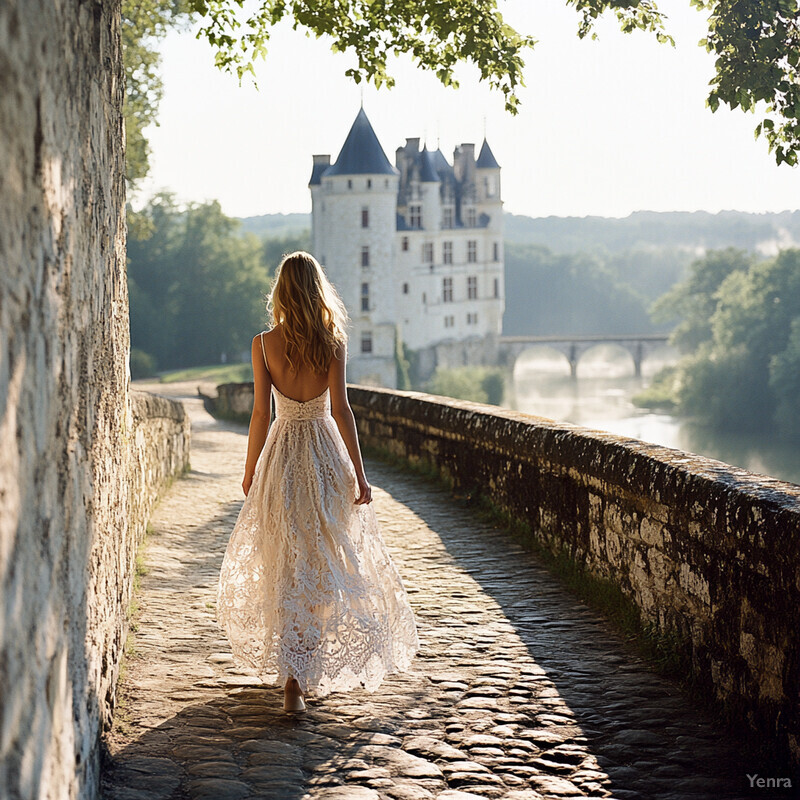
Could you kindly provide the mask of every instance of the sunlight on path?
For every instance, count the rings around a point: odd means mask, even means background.
[[[245,427],[214,421],[195,397],[184,398],[193,423],[191,473],[173,486],[155,513],[145,555],[148,569],[139,591],[134,654],[128,661],[120,692],[121,708],[108,741],[110,757],[104,776],[104,800],[157,800],[171,798],[292,798],[368,798],[466,800],[594,797],[690,800],[736,798],[746,778],[735,753],[702,715],[691,710],[673,685],[648,671],[592,611],[565,591],[519,546],[421,478],[373,462],[367,464],[383,533],[409,594],[418,621],[421,649],[409,673],[389,676],[374,694],[358,691],[307,698],[308,711],[294,716],[282,712],[282,686],[263,686],[254,675],[234,667],[225,638],[216,625],[214,604],[218,569],[242,500],[241,481],[246,442]],[[151,387],[174,396],[195,391],[195,384]]]

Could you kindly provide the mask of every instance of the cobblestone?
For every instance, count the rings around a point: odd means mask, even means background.
[[[684,800],[731,800],[748,796],[746,773],[760,771],[725,733],[690,705],[673,684],[652,672],[596,613],[570,595],[526,550],[424,479],[375,462],[367,463],[382,531],[407,588],[418,622],[421,647],[409,673],[389,676],[373,695],[362,690],[307,698],[307,712],[291,716],[282,711],[282,688],[264,686],[250,672],[236,668],[214,617],[216,581],[224,549],[241,503],[241,474],[246,444],[245,428],[213,420],[190,393],[196,386],[157,386],[152,389],[184,397],[193,425],[191,473],[174,484],[152,518],[138,600],[135,645],[120,685],[120,708],[109,736],[103,782],[105,800],[176,798],[300,800],[535,800],[579,797]]]

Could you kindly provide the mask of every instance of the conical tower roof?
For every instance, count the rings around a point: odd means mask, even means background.
[[[490,148],[486,139],[484,139],[480,152],[475,164],[476,168],[483,168],[500,169],[499,165],[494,156]]]
[[[420,155],[420,182],[438,182],[440,180],[434,165],[434,154],[427,150],[427,147],[424,147]]]
[[[340,175],[373,174],[381,174],[394,175],[395,171],[385,154],[363,108],[361,108],[358,113],[335,163],[324,172],[325,176]]]

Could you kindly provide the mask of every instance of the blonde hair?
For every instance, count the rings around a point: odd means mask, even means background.
[[[267,303],[267,308],[271,313],[273,325],[281,324],[286,345],[286,354],[291,370],[296,371],[304,365],[317,373],[326,373],[332,359],[341,352],[347,341],[346,327],[348,319],[345,307],[337,292],[327,278],[319,262],[309,252],[297,251],[284,256],[278,268]]]

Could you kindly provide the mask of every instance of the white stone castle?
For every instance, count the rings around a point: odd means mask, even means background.
[[[430,151],[415,137],[396,150],[396,168],[391,165],[362,107],[334,164],[328,155],[314,155],[311,180],[313,252],[340,293],[352,320],[348,369],[349,381],[395,388],[397,384],[397,353],[401,342],[416,353],[417,372],[425,377],[438,366],[491,362],[504,311],[503,224],[499,165],[485,139],[476,160],[474,143],[456,146],[452,166],[440,150]]]

